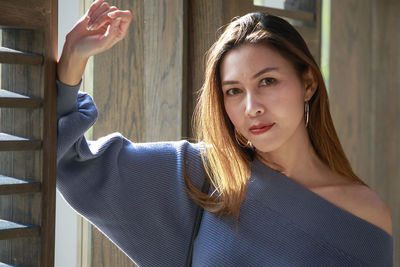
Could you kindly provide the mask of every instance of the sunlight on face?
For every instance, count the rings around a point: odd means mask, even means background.
[[[265,44],[245,44],[228,52],[223,59],[220,66],[221,82],[224,99],[224,105],[227,113],[236,130],[243,135],[246,139],[250,140],[259,152],[269,152],[289,146],[293,143],[303,139],[307,134],[304,119],[304,102],[312,97],[306,88],[293,65],[274,49]]]

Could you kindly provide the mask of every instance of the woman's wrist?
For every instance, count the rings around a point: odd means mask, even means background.
[[[63,51],[61,56],[57,65],[57,74],[59,81],[67,85],[74,86],[80,82],[88,60],[88,58],[81,57],[76,51],[73,46],[71,46],[67,40],[64,46]]]

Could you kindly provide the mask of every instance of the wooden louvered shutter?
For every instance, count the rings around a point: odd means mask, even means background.
[[[1,47],[0,52],[1,74],[0,109],[0,262],[7,265],[50,267],[54,265],[54,229],[55,207],[56,141],[57,136],[56,115],[56,87],[57,29],[58,25],[57,0],[0,0]]]

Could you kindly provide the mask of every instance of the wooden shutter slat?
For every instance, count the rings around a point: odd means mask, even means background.
[[[16,93],[2,89],[0,89],[0,107],[7,108],[37,108],[41,107],[42,103],[42,99],[40,98],[32,97]]]
[[[8,221],[4,220],[0,220],[0,240],[12,239],[19,238],[37,236],[39,236],[40,232],[40,228],[38,226],[23,224]]]
[[[19,51],[5,47],[0,47],[0,63],[10,64],[14,64],[35,65],[41,65],[43,61],[43,57],[44,56],[31,53]]]
[[[29,193],[40,192],[41,188],[41,184],[39,181],[23,179],[10,177],[2,175],[0,175],[0,195],[15,194]]]
[[[274,15],[292,19],[304,21],[304,22],[315,23],[315,14],[312,12],[299,11],[293,10],[289,10],[274,8],[261,6],[257,6],[260,12],[261,11]]]
[[[30,139],[22,137],[12,135],[4,133],[0,133],[0,151],[24,151],[37,150],[41,149],[42,141],[40,140]]]
[[[21,266],[7,264],[0,262],[0,267],[19,267]]]
[[[1,8],[0,25],[8,26],[27,29],[40,29],[46,26],[46,15],[51,11],[45,8],[39,8],[42,1],[36,1],[36,6],[32,6],[32,4],[26,1],[16,0],[10,1],[2,1]]]

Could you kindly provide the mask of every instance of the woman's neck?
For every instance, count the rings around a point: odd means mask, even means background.
[[[261,156],[261,160],[270,167],[277,170],[287,176],[295,180],[301,184],[308,185],[320,183],[322,174],[330,172],[329,167],[323,163],[316,153],[309,139],[307,132],[305,128],[299,127],[298,131],[282,146],[277,150],[269,152],[258,152],[259,156]]]

